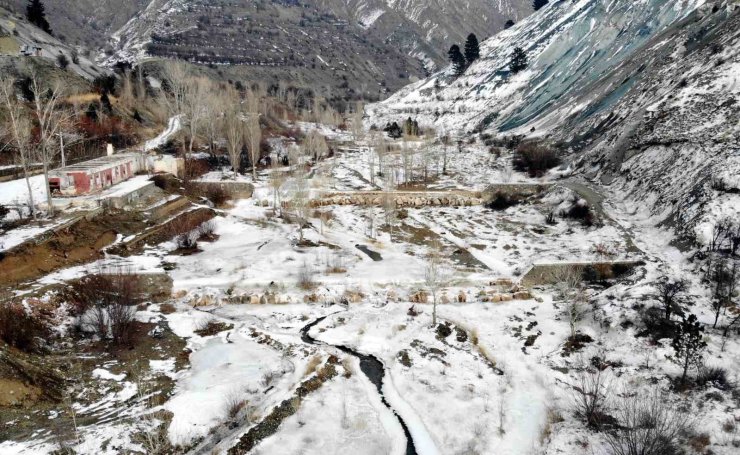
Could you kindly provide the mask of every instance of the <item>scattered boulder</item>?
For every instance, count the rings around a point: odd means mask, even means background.
[[[428,293],[425,291],[421,290],[413,294],[409,297],[409,301],[413,303],[427,303],[429,298]]]

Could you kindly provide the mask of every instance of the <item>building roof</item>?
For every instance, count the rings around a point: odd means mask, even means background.
[[[137,159],[140,155],[136,153],[123,153],[100,157],[91,160],[60,168],[54,170],[53,173],[57,173],[66,174],[71,173],[86,172],[109,168],[113,166],[122,164]]]

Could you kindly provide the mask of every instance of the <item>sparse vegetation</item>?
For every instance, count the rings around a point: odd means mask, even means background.
[[[42,340],[47,332],[45,325],[36,317],[31,314],[20,304],[9,302],[0,302],[0,340],[9,345],[23,351],[35,351],[39,346],[39,340]]]
[[[559,165],[561,161],[556,151],[546,144],[538,142],[526,142],[519,145],[516,149],[513,162],[514,169],[520,172],[527,172],[530,176],[535,177],[541,176],[547,171]]]
[[[80,318],[83,328],[94,333],[102,340],[109,340],[115,345],[131,344],[135,319],[136,307],[141,301],[140,277],[126,270],[113,270],[111,271],[101,271],[95,274],[85,276],[73,285],[67,296],[75,303],[76,311]]]
[[[646,394],[629,394],[620,401],[615,414],[619,425],[604,433],[611,455],[672,455],[680,452],[679,445],[681,438],[688,434],[692,426],[692,419],[684,413],[677,410],[666,396],[656,389]]]

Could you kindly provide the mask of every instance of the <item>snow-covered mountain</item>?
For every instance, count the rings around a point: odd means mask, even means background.
[[[512,130],[548,113],[563,96],[572,96],[629,58],[649,40],[696,9],[705,0],[562,0],[550,4],[515,26],[482,43],[481,57],[459,78],[452,77],[449,68],[423,81],[405,88],[377,107],[376,116],[386,116],[416,114],[423,123],[444,125],[461,130],[471,130],[478,126],[495,126],[502,130]],[[516,75],[509,72],[510,55],[516,46],[526,50],[529,67]]]
[[[482,57],[459,78],[452,77],[450,68],[407,87],[385,101],[370,107],[371,124],[414,117],[421,123],[457,134],[473,131],[546,137],[561,144],[563,150],[571,151],[574,170],[624,193],[626,202],[649,217],[674,227],[689,238],[706,241],[719,217],[740,217],[739,182],[740,150],[740,6],[737,1],[669,0],[583,0],[554,2],[513,27],[482,43]],[[509,71],[510,55],[516,46],[526,50],[530,66],[515,75]]]

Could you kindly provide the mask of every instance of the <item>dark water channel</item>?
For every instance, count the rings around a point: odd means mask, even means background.
[[[313,321],[301,329],[301,338],[305,343],[315,345],[324,345],[331,346],[359,359],[360,363],[360,368],[363,373],[375,386],[380,396],[382,402],[397,418],[403,430],[407,440],[406,451],[406,455],[417,455],[413,440],[406,424],[394,409],[390,405],[386,400],[382,390],[382,384],[385,373],[384,364],[374,356],[363,354],[341,345],[329,345],[311,337],[309,333],[312,328],[329,316],[324,316]]]

